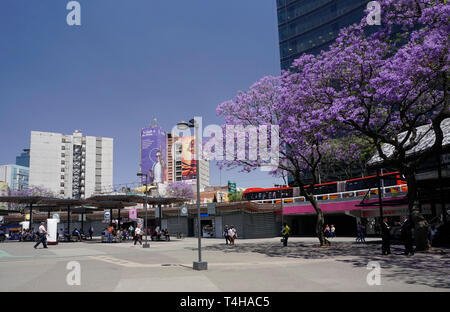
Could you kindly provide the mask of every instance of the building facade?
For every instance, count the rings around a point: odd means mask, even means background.
[[[322,50],[326,50],[331,43],[338,37],[339,30],[354,23],[358,23],[363,18],[365,10],[369,1],[365,0],[277,0],[277,7],[281,69],[285,70],[289,69],[293,61],[305,53],[312,54],[317,54]]]
[[[0,166],[0,182],[3,182],[7,184],[10,190],[24,190],[28,188],[29,184],[29,168],[27,167],[11,164],[7,165]]]
[[[37,186],[43,186],[63,198],[87,198],[96,192],[101,192],[113,186],[113,139],[109,138],[89,136],[83,136],[82,132],[76,131],[71,135],[65,135],[58,133],[32,131],[30,145],[30,185]]]

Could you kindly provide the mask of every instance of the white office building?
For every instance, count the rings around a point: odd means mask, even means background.
[[[48,189],[63,198],[87,198],[95,193],[99,193],[107,189],[111,189],[113,184],[113,139],[111,138],[88,136],[83,137],[82,132],[76,131],[71,135],[65,135],[58,133],[31,131],[30,154],[30,171],[29,182],[30,186],[42,186]]]

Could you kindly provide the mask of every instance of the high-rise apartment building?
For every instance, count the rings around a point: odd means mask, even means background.
[[[100,192],[105,189],[111,189],[113,184],[113,139],[111,138],[88,136],[83,136],[82,132],[76,131],[71,135],[65,135],[58,133],[32,131],[30,145],[30,175],[29,184],[33,186],[43,186],[63,198],[87,198],[96,192]]]
[[[339,30],[354,23],[358,23],[364,16],[364,12],[369,1],[365,0],[277,0],[277,9],[281,65],[281,69],[288,70],[293,61],[305,53],[312,54],[317,54],[322,50],[326,50],[331,43],[338,37]]]

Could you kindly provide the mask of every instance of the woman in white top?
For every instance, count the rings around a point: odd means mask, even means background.
[[[229,239],[231,240],[231,244],[234,245],[236,237],[237,237],[235,228],[233,227],[235,226],[231,226],[229,230],[228,231]]]

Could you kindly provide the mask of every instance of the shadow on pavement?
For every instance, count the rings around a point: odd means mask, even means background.
[[[248,243],[238,244],[234,246],[225,244],[209,246],[203,248],[204,250],[217,251],[221,251],[227,253],[257,253],[272,257],[282,257],[306,259],[334,259],[338,261],[352,264],[358,267],[366,267],[370,261],[378,261],[381,267],[382,278],[386,278],[404,283],[425,285],[438,288],[446,288],[450,289],[450,255],[449,250],[439,249],[435,249],[427,253],[417,253],[413,256],[407,256],[403,255],[404,249],[402,245],[395,245],[391,246],[392,255],[384,256],[381,255],[381,242],[370,243],[366,244],[360,244],[349,242],[332,242],[331,247],[321,247],[317,244],[309,243],[290,242],[287,247],[282,247],[281,244],[273,243]]]

